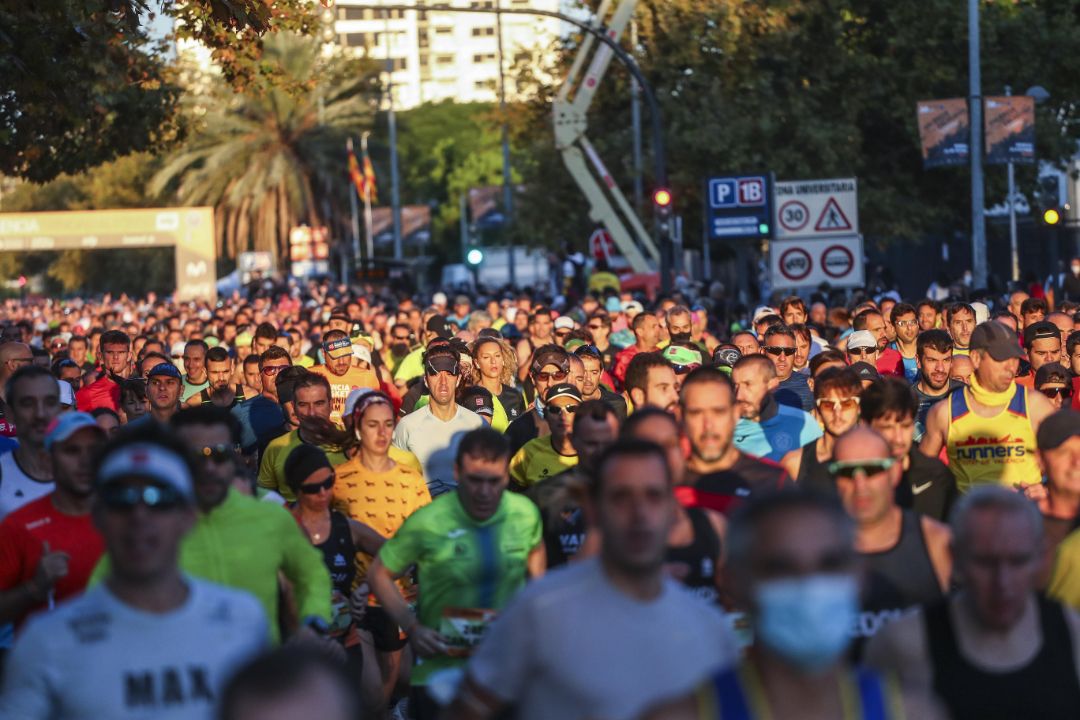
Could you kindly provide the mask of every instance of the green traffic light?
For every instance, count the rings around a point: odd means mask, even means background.
[[[766,223],[759,223],[759,233],[766,236],[769,232],[769,225]]]
[[[480,249],[474,248],[469,250],[466,256],[466,261],[471,265],[478,265],[482,263],[483,259],[483,253]]]

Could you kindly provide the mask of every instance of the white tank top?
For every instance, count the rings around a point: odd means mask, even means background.
[[[0,455],[0,520],[24,505],[53,491],[55,483],[35,480],[22,470],[16,459],[14,450]]]

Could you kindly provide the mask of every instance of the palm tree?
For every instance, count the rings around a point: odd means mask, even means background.
[[[377,66],[369,61],[345,57],[338,48],[334,54],[324,54],[319,40],[281,33],[265,39],[263,65],[273,69],[271,76],[237,93],[219,77],[210,83],[207,92],[189,95],[185,101],[196,125],[183,145],[170,156],[151,182],[149,190],[154,196],[173,191],[182,205],[214,205],[219,257],[233,258],[244,250],[272,251],[280,264],[288,258],[289,229],[302,222],[312,225],[332,224],[347,196],[345,139],[371,127],[379,98]],[[331,217],[324,217],[327,207]]]

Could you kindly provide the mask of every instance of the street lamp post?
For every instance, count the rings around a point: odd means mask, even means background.
[[[987,288],[987,270],[985,220],[985,193],[983,171],[983,132],[980,53],[979,0],[968,0],[969,62],[969,94],[970,140],[969,152],[971,172],[972,264],[973,284],[975,288]]]
[[[513,213],[512,183],[510,157],[509,130],[506,115],[506,93],[502,23],[502,12],[496,12],[498,60],[499,66],[499,98],[502,121],[501,133],[503,164],[502,168],[503,176],[504,230],[507,243],[509,282],[512,286],[516,285],[516,271],[514,257],[514,249],[512,232],[510,226]],[[496,0],[495,6],[496,10],[500,10],[500,0]]]

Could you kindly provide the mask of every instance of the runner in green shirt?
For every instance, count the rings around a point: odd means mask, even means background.
[[[406,631],[420,660],[412,675],[414,712],[419,720],[434,715],[435,706],[423,688],[435,671],[463,665],[496,613],[522,588],[528,575],[535,578],[542,574],[546,563],[540,516],[535,506],[526,497],[507,492],[509,447],[505,436],[485,426],[467,433],[460,444],[454,466],[458,487],[415,512],[382,548],[367,575],[374,593],[391,618]],[[419,584],[418,610],[415,617],[392,581],[416,565]]]

